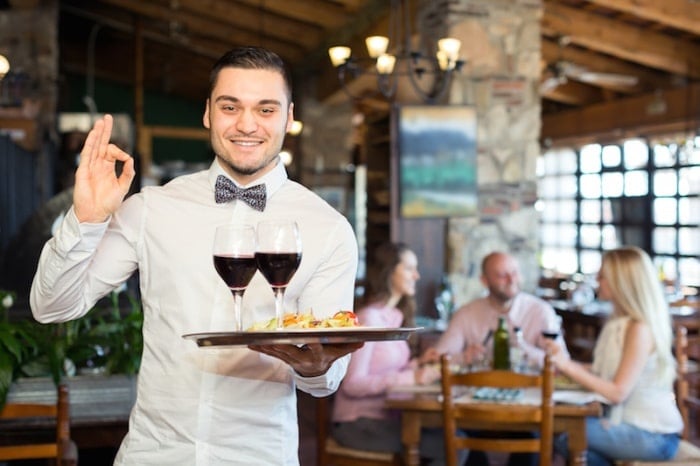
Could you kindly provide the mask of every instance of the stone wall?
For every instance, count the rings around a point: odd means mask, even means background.
[[[459,305],[485,292],[479,280],[481,259],[492,250],[510,251],[520,262],[525,290],[534,290],[539,274],[537,255],[538,245],[538,215],[534,207],[536,196],[536,161],[539,154],[540,102],[537,89],[540,73],[540,29],[541,3],[536,0],[461,0],[452,11],[450,34],[462,41],[462,56],[467,60],[461,74],[457,75],[450,93],[450,104],[474,105],[477,111],[478,129],[477,141],[479,217],[450,219],[448,229],[448,272]]]

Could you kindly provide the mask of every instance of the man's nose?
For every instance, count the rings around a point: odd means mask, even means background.
[[[243,111],[240,115],[236,122],[236,129],[240,132],[244,134],[249,134],[253,132],[257,129],[257,121],[255,117],[251,111]]]

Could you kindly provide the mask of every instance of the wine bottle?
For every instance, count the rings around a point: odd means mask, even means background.
[[[510,370],[510,354],[509,333],[505,317],[499,317],[499,322],[498,327],[494,335],[494,341],[493,346],[494,350],[493,355],[493,368],[499,370]]]

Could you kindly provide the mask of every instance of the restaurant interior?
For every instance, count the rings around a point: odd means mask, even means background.
[[[457,307],[484,294],[479,272],[482,258],[491,251],[508,251],[520,264],[523,290],[547,299],[562,317],[567,344],[575,357],[587,361],[610,308],[596,299],[596,276],[604,251],[623,245],[638,246],[651,255],[677,327],[700,328],[700,9],[700,2],[689,0],[323,0],[0,0],[0,298],[13,298],[2,310],[16,321],[29,318],[28,293],[41,247],[70,204],[73,175],[83,140],[96,116],[108,113],[115,115],[114,142],[136,158],[137,176],[130,192],[208,167],[213,157],[202,118],[212,63],[230,47],[249,44],[271,48],[288,63],[294,81],[295,126],[285,139],[282,157],[290,177],[313,190],[350,220],[357,237],[360,258],[355,295],[362,299],[367,261],[376,245],[389,240],[405,242],[417,253],[421,276],[416,289],[417,323],[421,328],[415,351],[434,343]],[[126,430],[126,418],[134,396],[134,360],[122,359],[123,372],[106,379],[94,357],[72,386],[71,399],[86,418],[72,420],[71,435],[80,451],[81,464],[108,464]],[[300,457],[303,466],[317,464],[318,427],[329,407],[299,393]],[[122,293],[99,304],[138,319],[137,285],[129,281]],[[52,385],[44,376],[15,379],[12,394],[47,392]],[[691,379],[689,391],[698,396],[700,385]],[[97,406],[108,392],[111,407]],[[690,440],[700,446],[695,426]]]

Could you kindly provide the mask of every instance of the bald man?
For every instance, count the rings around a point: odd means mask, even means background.
[[[508,324],[511,341],[515,341],[515,328],[519,327],[522,331],[524,343],[522,349],[530,367],[541,368],[544,361],[544,338],[541,332],[556,322],[557,316],[553,308],[543,300],[520,290],[520,274],[517,261],[511,256],[503,252],[492,252],[482,260],[480,280],[488,290],[488,295],[474,300],[459,308],[453,316],[447,328],[435,346],[427,350],[421,358],[423,362],[433,362],[438,360],[440,354],[448,353],[464,365],[469,365],[492,359],[493,348],[491,334],[497,329],[499,317],[504,316]],[[509,466],[537,465],[537,454],[511,454],[509,460]],[[467,466],[474,465],[484,466],[488,464],[488,458],[480,452],[471,452]],[[561,333],[557,339],[563,350],[567,351]],[[469,432],[469,435],[481,435],[476,432]]]

